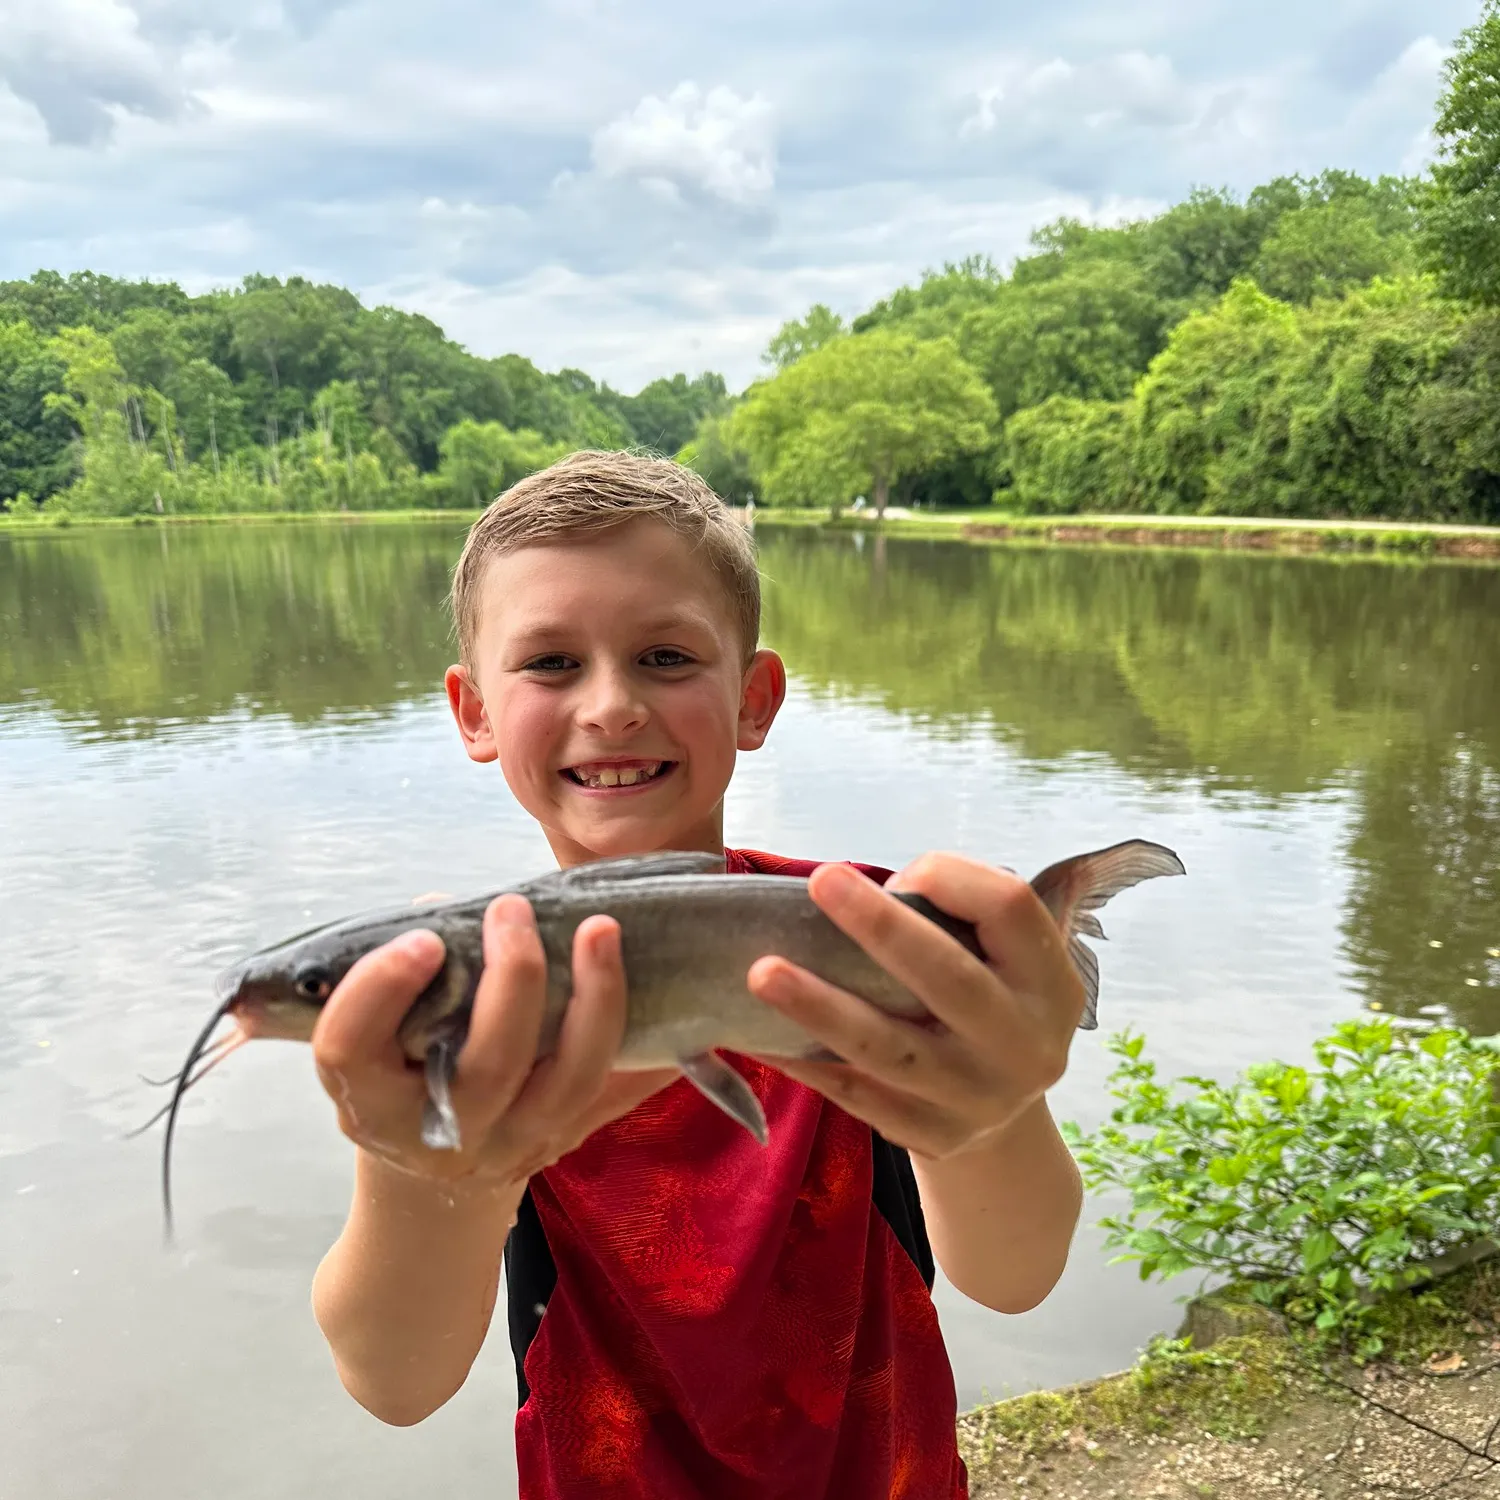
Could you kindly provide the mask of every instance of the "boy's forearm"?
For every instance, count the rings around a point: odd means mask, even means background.
[[[947,1277],[963,1294],[999,1312],[1025,1312],[1044,1300],[1062,1273],[1083,1202],[1079,1171],[1042,1098],[991,1142],[941,1161],[913,1159],[934,1256]]]
[[[495,1304],[504,1241],[524,1191],[524,1182],[510,1190],[453,1189],[397,1171],[362,1151],[357,1156],[355,1193],[346,1226],[320,1265],[313,1284],[313,1309],[346,1390],[375,1416],[394,1425],[410,1425],[430,1415],[460,1388],[483,1342]]]

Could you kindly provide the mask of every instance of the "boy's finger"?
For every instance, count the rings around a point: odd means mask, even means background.
[[[923,856],[892,879],[890,889],[920,893],[946,914],[972,923],[990,965],[1016,994],[1051,992],[1071,979],[1081,1015],[1084,994],[1067,956],[1065,940],[1053,917],[1027,881],[1015,874],[952,855]]]
[[[572,969],[575,989],[564,1016],[555,1053],[536,1105],[558,1118],[567,1118],[587,1106],[600,1092],[617,1056],[623,1038],[626,1015],[626,981],[621,950],[620,927],[615,919],[601,915],[587,918],[575,932]]]
[[[479,1135],[513,1103],[533,1065],[546,1003],[546,960],[531,908],[523,896],[511,894],[496,898],[486,910],[483,927],[484,969],[476,992],[468,1033],[458,1060],[452,1089],[455,1108],[465,1129]]]
[[[809,878],[809,894],[826,915],[877,962],[928,1006],[934,1016],[960,1034],[971,1035],[995,1024],[996,991],[1001,988],[992,970],[934,923],[902,903],[848,865],[821,865]],[[967,913],[944,906],[924,889],[919,892],[951,914],[972,921]]]
[[[908,1094],[842,1064],[767,1057],[759,1060],[817,1091],[840,1106],[843,1110],[875,1128],[885,1139],[919,1155],[941,1156],[952,1150],[962,1139],[961,1125],[938,1103]]]
[[[441,966],[445,951],[441,938],[431,931],[420,929],[407,932],[358,959],[322,1008],[311,1040],[319,1074],[345,1074],[376,1064],[402,1066],[395,1039],[402,1018]]]
[[[901,1089],[937,1098],[952,1085],[952,1062],[941,1062],[935,1036],[914,1024],[887,1015],[858,997],[777,956],[758,959],[747,972],[747,984],[753,994],[782,1011],[849,1065]]]

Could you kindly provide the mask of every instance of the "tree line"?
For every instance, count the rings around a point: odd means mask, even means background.
[[[734,399],[715,373],[659,379],[628,397],[574,369],[547,374],[519,355],[479,359],[418,314],[372,309],[341,288],[252,275],[238,288],[193,298],[176,285],[44,272],[0,287],[0,502],[19,515],[41,507],[85,513],[477,507],[521,476],[580,446],[645,447],[693,463],[729,501],[841,509],[850,503],[1005,507],[1024,510],[1355,516],[1500,522],[1500,0],[1488,0],[1446,65],[1434,167],[1421,177],[1368,179],[1343,171],[1273,180],[1244,196],[1204,189],[1152,219],[1106,228],[1066,219],[1044,227],[1007,272],[980,255],[931,273],[847,322],[821,304],[781,328],[766,351],[767,374]]]
[[[488,360],[469,353],[425,317],[388,307],[366,309],[351,291],[296,278],[247,277],[240,287],[194,297],[175,284],[43,271],[25,281],[0,282],[0,501],[16,513],[40,506],[83,513],[479,506],[515,479],[576,448],[641,446],[676,453],[705,417],[730,405],[723,379],[713,373],[656,380],[629,397],[575,369],[546,374],[518,354]]]

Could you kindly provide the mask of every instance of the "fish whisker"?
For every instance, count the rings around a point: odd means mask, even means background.
[[[245,1033],[237,1032],[230,1034],[203,1054],[207,1061],[188,1079],[183,1089],[183,1094],[195,1086],[227,1057],[246,1043],[250,1039]],[[170,1101],[159,1109],[143,1124],[128,1131],[123,1138],[131,1140],[148,1130],[169,1113],[174,1104]],[[155,1086],[163,1086],[176,1082],[180,1075],[175,1075]]]
[[[162,1185],[165,1237],[170,1245],[173,1235],[171,1196],[171,1152],[179,1108],[183,1097],[193,1079],[193,1068],[208,1047],[211,1036],[235,1004],[235,995],[229,994],[215,1011],[194,1042],[181,1071],[177,1077],[175,1089],[166,1110],[167,1119],[162,1160]]]
[[[238,1033],[229,1033],[203,1052],[203,1058],[217,1059],[217,1055],[226,1049],[230,1050],[239,1045],[242,1039]],[[142,1074],[137,1075],[143,1083],[151,1087],[169,1087],[175,1084],[182,1075],[180,1071],[164,1078],[152,1078]],[[160,1118],[160,1113],[153,1120]],[[203,1076],[201,1071],[197,1077]]]

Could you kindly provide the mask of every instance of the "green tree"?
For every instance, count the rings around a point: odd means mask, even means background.
[[[1001,418],[1057,395],[1116,400],[1125,398],[1160,348],[1179,308],[1170,307],[1154,295],[1138,268],[1095,259],[1046,280],[1007,285],[964,319],[957,338],[965,358],[987,379]]]
[[[1303,207],[1282,216],[1275,230],[1262,245],[1251,274],[1267,293],[1286,301],[1306,304],[1319,297],[1335,297],[1382,276],[1391,276],[1403,268],[1407,253],[1406,237],[1383,234],[1373,205],[1348,195]]]
[[[706,371],[691,381],[682,373],[652,381],[633,397],[616,397],[613,405],[628,424],[638,443],[656,452],[667,454],[676,453],[693,438],[703,420],[725,412],[730,404],[723,376]]]
[[[1295,310],[1260,291],[1252,282],[1238,281],[1214,309],[1189,317],[1172,332],[1167,348],[1153,363],[1137,391],[1135,469],[1145,508],[1167,512],[1243,513],[1246,499],[1226,481],[1226,471],[1243,472],[1247,451],[1253,449],[1258,418],[1267,393],[1301,335]]]
[[[721,498],[732,505],[743,505],[760,499],[748,456],[729,439],[729,420],[723,416],[709,415],[702,418],[693,437],[676,455],[676,461],[698,472]]]
[[[1016,413],[1006,427],[1007,456],[1012,485],[1011,496],[1025,511],[1070,513],[1129,509],[1133,478],[1131,409],[1127,403],[1083,400],[1056,395],[1037,406]]]
[[[763,357],[764,362],[779,370],[785,370],[808,354],[827,345],[847,331],[843,319],[822,303],[814,305],[803,319],[786,321],[771,340]]]
[[[835,510],[861,486],[871,495],[878,516],[883,516],[894,483],[964,452],[975,452],[990,443],[997,418],[993,398],[950,339],[922,341],[900,333],[880,330],[840,338],[810,353],[778,375],[752,388],[732,421],[732,437],[748,454],[758,482],[769,498],[805,497],[810,489],[821,491]]]
[[[184,490],[178,471],[178,456],[171,442],[170,405],[157,393],[151,393],[163,409],[162,445],[158,447],[142,421],[142,392],[129,386],[110,340],[89,326],[64,329],[48,346],[64,369],[65,393],[48,395],[46,405],[74,422],[82,437],[82,471],[74,486],[48,503],[99,514],[125,514],[181,508],[182,501],[197,498]]]
[[[1435,128],[1441,150],[1432,171],[1432,187],[1423,206],[1421,240],[1429,265],[1437,272],[1444,290],[1455,297],[1493,306],[1500,305],[1500,0],[1486,0],[1480,20],[1461,35],[1456,50],[1445,65],[1446,84]]]
[[[0,321],[0,501],[11,503],[23,492],[36,500],[44,499],[71,479],[75,464],[73,427],[65,411],[46,399],[62,391],[65,367],[29,323]]]
[[[465,420],[452,427],[442,440],[438,477],[449,503],[462,507],[481,508],[518,480],[547,466],[568,451],[566,443],[549,443],[534,431],[513,432],[497,423],[481,423]]]

